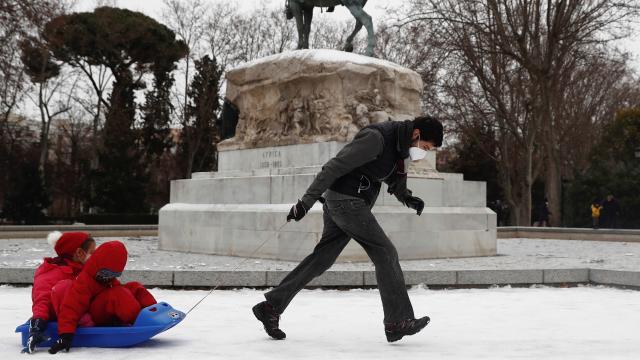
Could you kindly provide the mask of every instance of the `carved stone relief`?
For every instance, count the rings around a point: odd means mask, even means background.
[[[410,70],[401,68],[394,64],[386,65],[384,61],[376,60],[370,64],[351,64],[348,60],[340,59],[333,62],[308,58],[303,61],[295,57],[278,56],[272,61],[263,61],[270,66],[261,69],[262,63],[234,70],[228,73],[227,97],[238,107],[240,113],[235,137],[222,142],[217,146],[220,151],[236,149],[286,145],[327,141],[338,141],[343,142],[351,140],[360,129],[371,124],[394,119],[394,114],[419,114],[419,96],[421,83],[418,75]],[[401,70],[403,76],[396,77],[391,75]],[[271,71],[272,77],[267,76],[266,71]]]

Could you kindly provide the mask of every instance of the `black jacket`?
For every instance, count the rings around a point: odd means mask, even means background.
[[[340,193],[365,199],[368,203],[373,204],[378,196],[381,182],[389,184],[389,193],[395,195],[398,200],[404,203],[405,198],[411,195],[411,191],[406,188],[406,180],[405,161],[408,157],[408,150],[411,143],[411,134],[413,130],[412,121],[397,122],[392,121],[379,124],[371,125],[363,129],[333,158],[325,164],[301,200],[310,208],[328,188]]]

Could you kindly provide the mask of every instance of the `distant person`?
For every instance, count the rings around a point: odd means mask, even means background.
[[[601,210],[602,206],[598,200],[594,200],[591,205],[591,207],[592,225],[593,229],[598,229],[600,220]]]
[[[545,198],[543,203],[539,204],[539,205],[536,209],[535,214],[536,212],[536,222],[534,222],[534,226],[545,227],[546,227],[550,226],[549,222],[549,218],[551,213],[549,209],[549,204],[547,198]]]
[[[603,222],[602,226],[608,228],[618,228],[618,217],[620,213],[620,207],[618,202],[611,193],[609,194],[606,199],[602,204]]]
[[[501,200],[497,198],[493,204],[492,209],[496,214],[497,222],[496,220],[496,225],[499,226],[503,226],[504,222],[504,206]]]

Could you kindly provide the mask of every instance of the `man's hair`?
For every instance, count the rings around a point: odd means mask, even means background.
[[[420,140],[433,142],[436,147],[442,146],[443,136],[443,126],[441,122],[434,117],[430,116],[418,116],[413,121],[414,129],[420,129]]]

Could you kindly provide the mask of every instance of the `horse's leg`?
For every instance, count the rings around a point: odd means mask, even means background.
[[[289,5],[292,13],[296,21],[297,28],[298,34],[298,42],[297,49],[304,49],[304,21],[303,16],[302,7],[300,3],[294,0],[295,1],[290,1]]]
[[[356,25],[354,31],[350,34],[346,40],[343,50],[347,52],[352,52],[354,48],[353,45],[353,41],[355,37],[361,29],[363,25],[360,21],[356,19]]]
[[[309,38],[311,29],[311,25],[313,16],[313,9],[315,9],[311,6],[306,6],[303,8],[304,22],[304,48],[308,49],[309,47]]]
[[[373,56],[374,49],[376,41],[375,36],[372,19],[370,15],[364,11],[363,6],[363,2],[355,0],[343,0],[343,3],[349,10],[356,19],[358,21],[362,23],[367,30],[368,34],[368,44],[366,52],[366,55]]]

